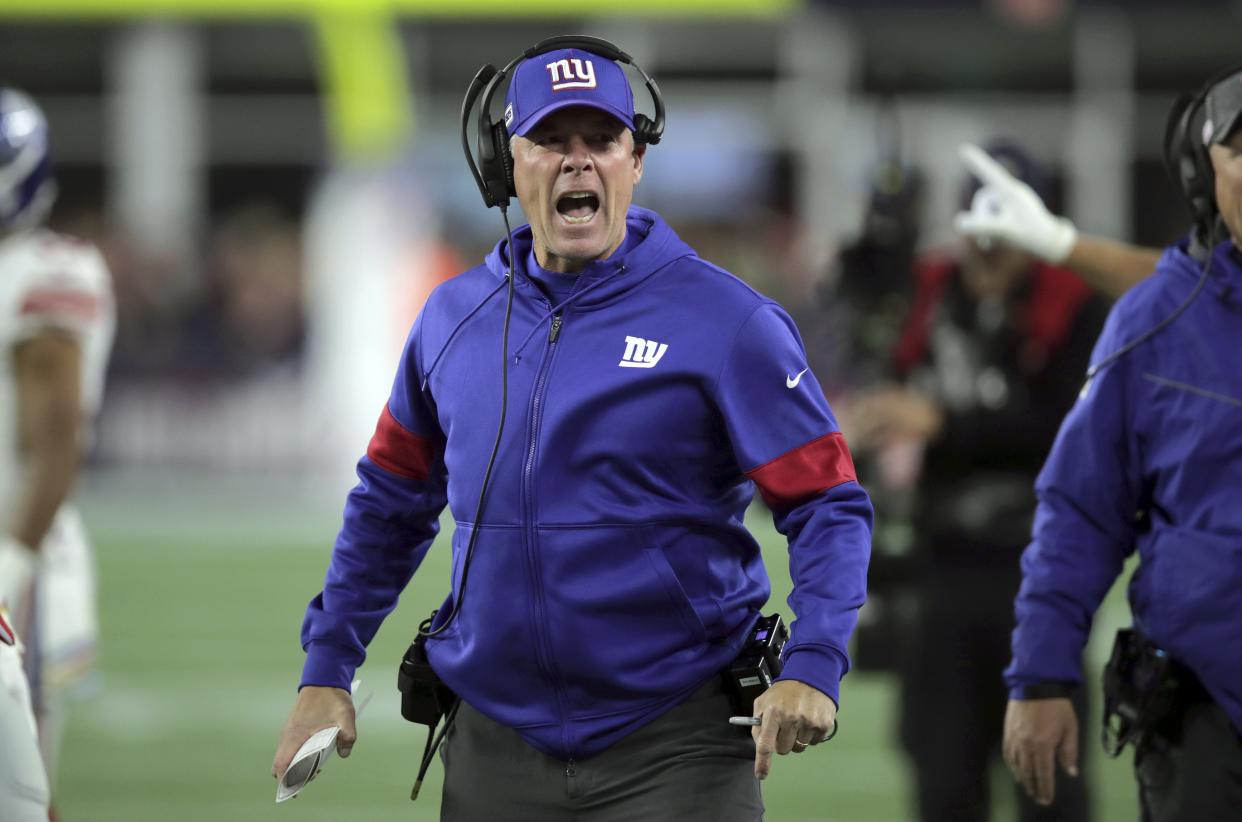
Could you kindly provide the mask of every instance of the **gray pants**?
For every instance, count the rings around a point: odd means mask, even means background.
[[[499,725],[463,702],[440,751],[445,771],[441,822],[634,822],[711,820],[715,822],[757,822],[764,817],[759,783],[753,774],[755,748],[749,730],[728,725],[729,701],[719,680],[712,680],[688,700],[595,757],[571,763],[547,756],[529,745],[512,729]]]
[[[1224,822],[1242,817],[1242,736],[1233,725],[1222,707],[1207,698],[1188,706],[1173,733],[1174,741],[1160,739],[1144,743],[1136,754],[1135,768],[1138,779],[1142,822]]]

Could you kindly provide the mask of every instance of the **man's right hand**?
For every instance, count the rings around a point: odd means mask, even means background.
[[[1050,805],[1055,797],[1055,767],[1058,763],[1070,777],[1078,777],[1078,721],[1071,701],[1067,698],[1009,700],[1004,722],[1003,751],[1004,759],[1015,778],[1037,804]]]
[[[333,687],[305,686],[300,691],[294,706],[281,734],[272,768],[272,776],[279,779],[287,770],[294,755],[310,736],[322,729],[334,726],[341,727],[336,742],[337,753],[343,758],[348,756],[356,740],[355,713],[352,698],[348,691]]]

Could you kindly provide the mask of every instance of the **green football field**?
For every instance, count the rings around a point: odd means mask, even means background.
[[[305,603],[320,587],[343,497],[295,488],[284,478],[240,481],[93,477],[78,494],[98,551],[101,578],[102,678],[97,693],[75,707],[65,748],[57,793],[62,822],[248,822],[252,820],[434,820],[438,817],[439,763],[435,764],[417,803],[407,798],[424,740],[421,728],[399,718],[395,668],[420,618],[441,599],[447,582],[447,550],[443,536],[371,648],[360,678],[376,695],[359,722],[359,741],[349,760],[334,759],[297,800],[276,807],[270,765],[278,732],[293,701],[302,659],[297,637]],[[876,822],[912,819],[906,764],[894,743],[895,683],[887,675],[854,673],[843,682],[842,731],[834,741],[803,755],[778,758],[764,791],[770,821],[841,820]],[[1137,817],[1129,761],[1103,760],[1093,746],[1099,820],[1132,820]],[[783,541],[762,509],[754,509],[751,525],[763,542],[775,590],[770,608],[784,610],[789,586]],[[1007,775],[996,772],[997,820],[1014,819]],[[1114,596],[1105,619],[1120,619]]]

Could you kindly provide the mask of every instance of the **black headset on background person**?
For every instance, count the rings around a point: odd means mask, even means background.
[[[516,195],[513,174],[513,160],[509,144],[510,136],[504,120],[494,121],[491,115],[491,103],[500,85],[520,62],[548,52],[568,48],[583,50],[632,67],[643,79],[654,103],[654,119],[638,112],[633,116],[635,144],[653,145],[659,143],[664,129],[665,111],[663,99],[655,82],[629,55],[607,40],[583,35],[562,35],[545,39],[525,51],[499,71],[490,63],[482,67],[471,82],[463,101],[461,116],[461,135],[463,152],[487,207],[507,209],[510,199]],[[477,166],[471,151],[469,139],[470,112],[481,93],[482,97],[477,122],[478,161]]]
[[[1204,253],[1210,256],[1213,247],[1221,234],[1220,217],[1215,196],[1215,177],[1207,145],[1200,132],[1205,122],[1203,115],[1209,93],[1221,82],[1242,70],[1241,63],[1212,75],[1195,93],[1182,93],[1175,102],[1167,120],[1163,146],[1163,157],[1166,170],[1184,196],[1194,221],[1194,232],[1190,249],[1193,256],[1202,262]]]
[[[1175,101],[1166,123],[1163,146],[1163,157],[1166,170],[1181,192],[1191,212],[1194,223],[1188,250],[1191,257],[1201,264],[1201,274],[1198,282],[1184,302],[1153,327],[1089,368],[1085,377],[1087,384],[1103,369],[1164,330],[1185,312],[1208,283],[1215,246],[1225,233],[1215,196],[1215,174],[1202,130],[1205,119],[1199,115],[1204,111],[1208,95],[1219,83],[1242,70],[1242,63],[1212,75],[1194,94],[1182,93]]]

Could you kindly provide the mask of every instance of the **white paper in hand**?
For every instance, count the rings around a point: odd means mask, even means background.
[[[280,803],[294,797],[317,776],[336,748],[335,742],[340,731],[340,726],[331,726],[314,733],[296,752],[288,768],[277,783],[276,802]],[[370,691],[357,706],[355,710],[355,723],[374,694]],[[355,679],[351,686],[351,693],[356,695],[361,681]]]

